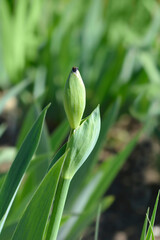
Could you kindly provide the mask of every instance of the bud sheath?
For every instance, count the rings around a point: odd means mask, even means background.
[[[71,127],[73,129],[77,128],[80,124],[80,122],[82,118],[85,107],[86,101],[86,93],[84,84],[80,74],[77,67],[73,67],[71,72],[68,78],[65,86],[64,95],[64,106],[67,117]]]

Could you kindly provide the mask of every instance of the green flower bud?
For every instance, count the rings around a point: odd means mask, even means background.
[[[80,122],[82,118],[85,107],[86,101],[86,93],[84,84],[80,74],[77,67],[73,67],[71,72],[68,78],[65,86],[64,95],[64,106],[67,117],[71,127],[73,129],[77,128],[80,124]]]

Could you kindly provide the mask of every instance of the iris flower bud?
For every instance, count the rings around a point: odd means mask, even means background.
[[[64,95],[64,106],[67,117],[69,122],[72,129],[76,129],[80,124],[84,111],[86,102],[86,93],[84,84],[79,71],[78,68],[74,67],[73,67],[71,72],[68,78],[65,86]]]

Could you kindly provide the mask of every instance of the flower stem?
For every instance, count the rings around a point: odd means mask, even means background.
[[[59,228],[62,216],[65,203],[69,187],[71,179],[64,179],[62,176],[59,181],[59,182],[55,198],[53,205],[53,208],[51,216],[49,225],[48,227],[46,239],[49,240],[56,240],[57,238]]]

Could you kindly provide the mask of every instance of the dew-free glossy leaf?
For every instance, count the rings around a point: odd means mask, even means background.
[[[152,214],[151,220],[149,226],[147,233],[146,240],[150,240],[150,239],[152,235],[152,228],[153,228],[156,216],[157,209],[158,205],[160,192],[158,192],[158,193],[154,207]]]
[[[26,115],[25,118],[24,122],[21,129],[17,143],[17,147],[19,148],[23,141],[26,135],[29,130],[31,125],[38,117],[41,111],[40,108],[39,104],[37,102],[33,104],[32,105]],[[48,133],[46,127],[46,125],[44,125],[42,132],[42,137],[41,137],[39,145],[37,149],[38,154],[43,154],[50,151],[50,146]]]
[[[63,238],[68,240],[73,239],[73,235],[74,237],[78,229],[84,230],[81,227],[82,220],[83,216],[82,212],[92,209],[95,204],[100,201],[100,199],[107,190],[114,179],[127,158],[135,146],[137,142],[139,135],[139,134],[134,138],[133,138],[122,152],[121,152],[116,156],[109,160],[108,159],[98,168],[96,173],[92,174],[89,180],[86,185],[82,189],[72,205],[69,209],[70,212],[77,212],[78,210],[79,216],[79,217],[74,218],[74,216],[66,222],[62,229],[63,233]],[[84,224],[83,227],[85,228]]]
[[[25,211],[19,223],[13,236],[12,240],[32,240],[30,239],[38,240],[43,239],[43,237],[48,218],[52,204],[56,191],[64,160],[65,160],[66,154],[66,152],[56,163],[50,170],[44,178],[34,195],[28,206]]]
[[[148,218],[149,212],[149,208],[148,208],[145,219],[142,231],[140,240],[145,240],[146,233],[147,229]]]
[[[75,196],[79,195],[79,190],[81,187],[83,183],[83,180],[85,180],[91,170],[95,165],[97,161],[101,150],[103,146],[106,142],[107,134],[110,128],[114,123],[117,117],[120,105],[120,100],[118,99],[105,113],[102,118],[101,128],[100,132],[99,137],[95,146],[93,150],[89,156],[87,160],[78,171],[74,177],[73,181],[72,181],[70,186],[68,199],[66,203],[66,207],[68,210],[72,206],[72,202],[74,202],[75,198]]]
[[[99,227],[100,223],[101,207],[101,204],[99,204],[97,214],[96,222],[95,231],[95,235],[94,240],[98,240]]]
[[[68,155],[67,155],[63,170],[64,178],[69,179],[71,179],[87,158],[93,149],[97,141],[99,135],[100,129],[100,118],[99,105],[82,123],[77,129],[73,130],[72,134],[67,144],[67,149],[69,149]]]
[[[6,177],[0,192],[0,219],[3,219],[2,218],[15,196],[23,176],[26,169],[34,153],[37,148],[40,138],[43,124],[46,113],[49,106],[47,106],[42,112],[25,139],[13,163]]]

